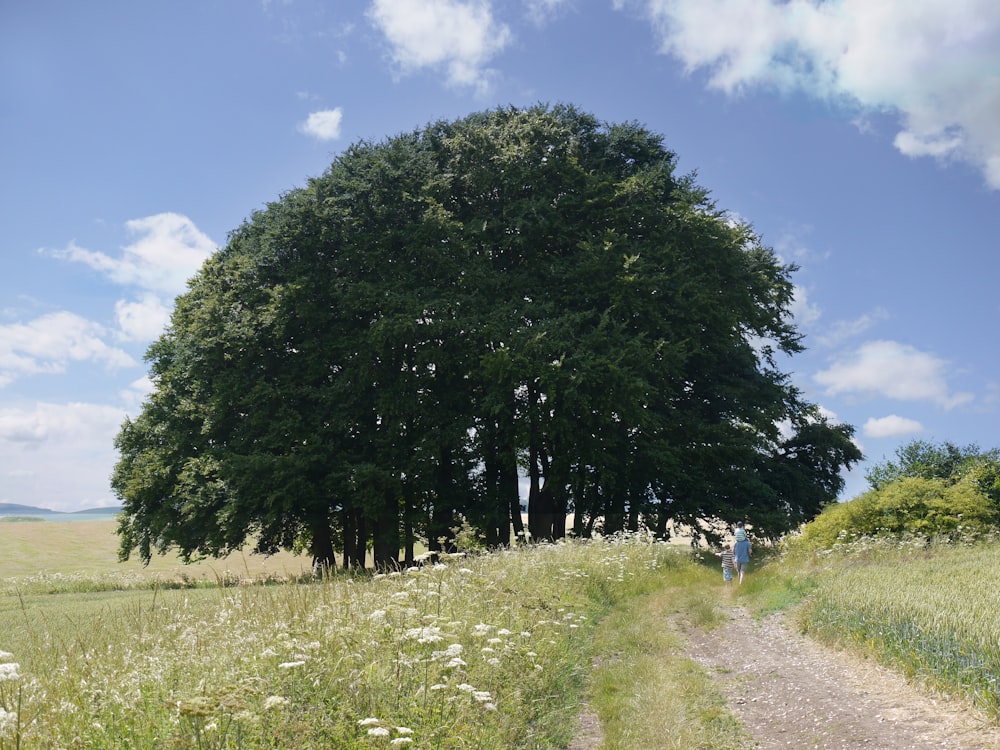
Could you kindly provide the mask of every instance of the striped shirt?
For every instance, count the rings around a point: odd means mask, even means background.
[[[723,551],[721,554],[723,568],[734,568],[734,555],[732,551]]]

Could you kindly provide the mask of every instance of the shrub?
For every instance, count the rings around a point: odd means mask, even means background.
[[[889,538],[919,537],[928,539],[943,538],[954,540],[976,538],[993,531],[997,522],[997,510],[991,500],[981,492],[973,481],[966,479],[953,484],[946,480],[906,477],[895,481],[878,490],[872,490],[848,502],[832,504],[812,521],[804,525],[801,534],[790,542],[790,548],[811,551],[832,548],[839,544],[850,543],[866,537]]]

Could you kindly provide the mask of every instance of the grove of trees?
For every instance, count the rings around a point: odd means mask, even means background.
[[[791,384],[776,359],[802,350],[790,313],[793,266],[782,264],[750,228],[719,210],[691,175],[680,175],[661,137],[635,124],[605,124],[569,106],[497,109],[345,150],[324,173],[253,214],[205,264],[176,303],[170,326],[147,353],[155,388],[138,417],[125,423],[115,443],[121,454],[111,482],[124,507],[119,528],[122,558],[176,548],[185,559],[226,554],[252,540],[258,551],[303,550],[322,565],[361,565],[369,551],[379,567],[412,560],[416,543],[447,549],[462,522],[476,529],[491,548],[521,538],[556,539],[564,535],[569,512],[575,536],[648,528],[665,537],[671,525],[750,518],[758,535],[775,536],[815,516],[842,488],[841,470],[861,459],[848,425],[830,424]],[[519,482],[527,484],[527,525],[522,522]]]

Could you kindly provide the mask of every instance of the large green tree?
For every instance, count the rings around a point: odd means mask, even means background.
[[[351,145],[325,173],[250,216],[179,297],[170,327],[147,353],[156,388],[138,418],[125,423],[116,443],[122,455],[111,482],[125,506],[119,528],[122,557],[176,548],[187,558],[228,553],[252,538],[262,553],[284,548],[307,550],[319,564],[362,564],[369,549],[379,567],[412,558],[415,539],[446,548],[461,520],[475,525],[490,545],[508,544],[512,533],[551,540],[564,534],[571,511],[579,535],[649,527],[667,536],[669,524],[754,517],[759,532],[775,535],[820,511],[841,489],[840,469],[860,459],[849,427],[828,425],[791,385],[776,359],[800,351],[800,338],[789,318],[793,267],[781,264],[749,227],[719,210],[692,177],[676,173],[676,159],[659,137],[636,124],[606,125],[570,106],[496,109],[375,143]],[[529,484],[527,528],[521,523],[519,477]]]

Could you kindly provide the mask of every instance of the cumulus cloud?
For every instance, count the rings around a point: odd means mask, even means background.
[[[845,0],[835,3],[818,0],[634,0],[641,4],[660,37],[662,51],[680,59],[690,71],[707,69],[711,86],[732,94],[758,85],[784,91],[800,90],[823,99],[847,103],[863,112],[895,112],[901,125],[893,143],[900,152],[912,157],[927,156],[968,162],[981,171],[988,187],[1000,189],[1000,50],[1000,5],[993,0]]]
[[[369,13],[369,18],[390,44],[392,58],[404,74],[424,68],[444,70],[448,85],[486,90],[492,73],[486,65],[506,47],[512,37],[509,27],[494,19],[490,2],[486,0],[374,0]]]
[[[894,415],[890,415],[882,418],[869,418],[863,426],[863,431],[866,436],[876,438],[897,437],[918,434],[924,430],[923,424],[915,420]]]
[[[18,378],[31,375],[63,373],[71,361],[93,361],[112,369],[134,366],[136,361],[121,349],[107,345],[108,331],[98,324],[69,312],[55,312],[25,323],[17,323],[0,326],[0,387],[8,385]]]
[[[115,314],[119,327],[117,338],[121,341],[140,341],[153,339],[161,332],[169,319],[170,301],[186,290],[187,282],[216,249],[216,244],[187,217],[176,213],[162,213],[126,222],[126,229],[136,240],[123,248],[119,256],[83,248],[71,242],[65,249],[50,252],[56,257],[82,263],[103,274],[113,282],[136,290],[132,299],[120,299],[115,306]]]
[[[174,213],[163,213],[129,221],[125,225],[129,233],[136,236],[136,240],[122,249],[122,254],[118,257],[82,248],[73,243],[63,250],[53,252],[58,257],[83,263],[104,274],[115,283],[135,287],[162,295],[175,296],[185,291],[187,281],[215,250],[216,246],[209,237],[200,231],[188,217]]]
[[[159,297],[150,293],[142,295],[138,300],[118,300],[115,305],[115,312],[119,327],[118,336],[122,341],[149,341],[156,338],[164,329],[169,322],[170,316],[170,310]]]
[[[305,122],[299,126],[299,131],[323,141],[334,140],[340,137],[343,112],[339,107],[331,110],[318,111],[310,114]]]
[[[911,346],[893,341],[878,340],[867,342],[837,361],[829,368],[816,374],[813,379],[831,395],[852,394],[867,396],[878,395],[902,401],[925,401],[947,409],[972,401],[972,395],[968,393],[953,393],[947,383],[947,362]]]

